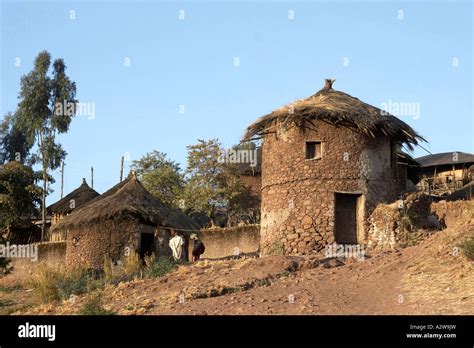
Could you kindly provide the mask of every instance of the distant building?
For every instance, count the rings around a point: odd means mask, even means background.
[[[420,164],[419,173],[420,180],[417,185],[419,189],[435,196],[439,196],[448,195],[461,188],[473,180],[474,180],[474,155],[462,152],[447,152],[424,156],[414,159]]]

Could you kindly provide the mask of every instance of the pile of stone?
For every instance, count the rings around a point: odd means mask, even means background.
[[[368,247],[375,249],[392,249],[415,245],[429,236],[432,232],[443,228],[444,223],[436,214],[431,212],[431,202],[428,195],[421,193],[412,193],[405,195],[402,199],[390,204],[379,204],[374,210],[368,219],[369,223]]]

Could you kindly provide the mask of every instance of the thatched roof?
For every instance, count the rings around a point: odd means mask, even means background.
[[[407,165],[419,167],[420,165],[412,156],[400,150],[398,151],[397,152],[397,161],[398,163],[407,164]]]
[[[87,185],[85,178],[84,180],[80,186],[58,201],[47,207],[48,214],[54,213],[61,214],[68,214],[73,210],[78,208],[82,206],[98,196],[100,194]],[[71,208],[71,200],[74,200],[74,208]]]
[[[191,218],[179,210],[170,207],[161,201],[146,190],[134,175],[130,175],[129,177],[89,203],[85,206],[76,210],[71,214],[62,219],[59,223],[53,226],[51,230],[82,226],[86,226],[108,220],[117,220],[135,219],[141,223],[156,226],[161,226],[179,229],[198,229],[198,227]]]
[[[416,160],[420,165],[422,167],[427,167],[445,165],[459,164],[470,163],[474,163],[474,155],[472,154],[461,152],[448,152],[442,153],[427,155],[422,157],[416,158]]]
[[[286,128],[293,126],[310,129],[315,127],[312,122],[320,120],[336,126],[347,127],[359,133],[372,137],[380,135],[386,135],[401,144],[406,144],[410,150],[420,141],[426,140],[413,130],[408,124],[380,109],[363,102],[343,92],[332,89],[332,84],[335,80],[327,79],[325,87],[307,99],[299,100],[278,109],[260,118],[248,127],[244,137],[245,142],[255,137],[261,137],[267,133],[275,131],[275,127]]]

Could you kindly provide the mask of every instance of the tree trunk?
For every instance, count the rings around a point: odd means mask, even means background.
[[[44,241],[44,239],[46,232],[46,199],[47,179],[47,174],[45,168],[43,168],[43,183],[42,202],[42,218],[41,237],[41,241]]]

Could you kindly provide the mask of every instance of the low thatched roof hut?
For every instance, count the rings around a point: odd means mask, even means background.
[[[78,188],[77,188],[61,199],[47,207],[47,213],[53,215],[59,215],[63,216],[69,214],[75,209],[79,208],[98,196],[100,194],[89,186],[84,177],[82,183]],[[53,224],[57,222],[56,220]]]
[[[173,231],[183,235],[187,241],[190,231],[199,229],[194,221],[188,216],[179,210],[170,207],[148,192],[134,175],[130,175],[129,177],[89,203],[66,217],[59,223],[52,227],[52,231],[65,231],[67,238],[66,263],[70,266],[84,266],[90,268],[102,268],[105,259],[117,261],[130,251],[135,250],[143,256],[148,253],[163,254],[169,255],[168,241]]]
[[[80,208],[98,196],[100,194],[89,186],[84,177],[82,183],[78,188],[77,188],[64,197],[58,201],[52,204],[46,208],[48,214],[51,218],[51,226],[53,226],[66,216],[76,209]],[[50,229],[49,233],[49,237],[50,241],[60,241],[64,240],[64,236],[57,233],[53,233]]]

